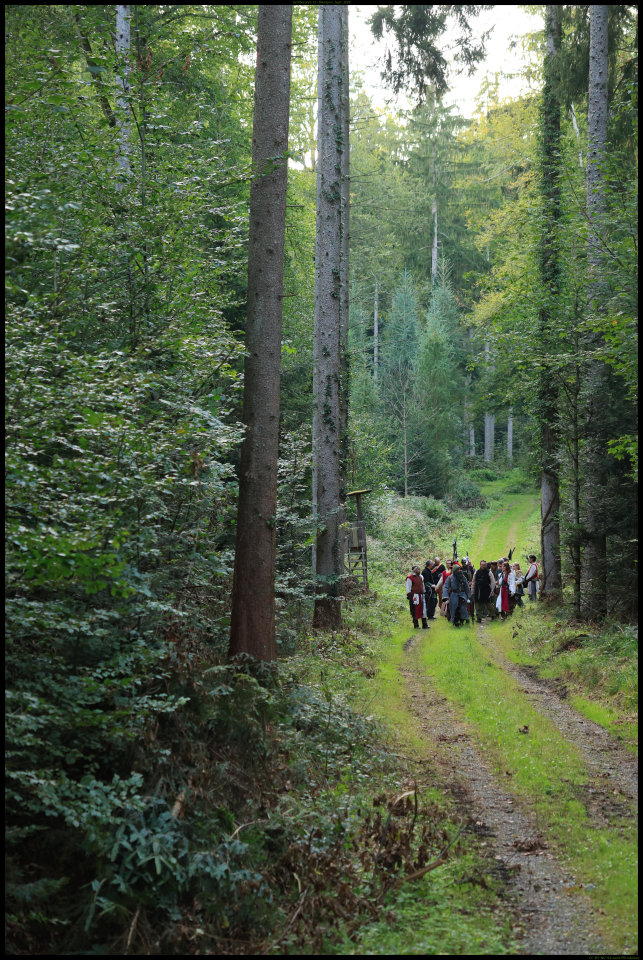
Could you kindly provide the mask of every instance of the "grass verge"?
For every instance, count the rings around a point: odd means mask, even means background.
[[[564,609],[554,609],[538,604],[516,612],[514,621],[521,629],[498,636],[498,643],[504,654],[514,663],[536,667],[541,678],[564,682],[571,696],[573,705],[583,715],[606,728],[632,752],[638,755],[638,632],[635,626],[612,621],[601,624],[580,623],[566,619]]]

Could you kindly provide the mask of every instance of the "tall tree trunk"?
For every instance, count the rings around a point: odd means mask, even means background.
[[[590,223],[590,231],[588,241],[588,256],[590,295],[590,304],[595,309],[601,307],[603,281],[602,272],[603,259],[602,250],[606,208],[602,165],[607,137],[608,91],[608,5],[590,5],[590,61],[588,111],[588,145],[586,178],[587,192],[587,211]]]
[[[312,428],[312,511],[315,518],[318,514],[318,438],[317,431],[318,381],[319,323],[320,274],[319,267],[321,259],[321,232],[320,207],[322,183],[321,158],[322,152],[322,127],[321,123],[323,76],[323,18],[318,7],[318,69],[317,92],[317,152],[316,175],[316,223],[315,268],[314,318],[313,341],[313,405]],[[316,537],[312,547],[312,571],[315,578],[317,572],[317,542]]]
[[[541,347],[545,360],[539,382],[539,412],[541,424],[541,587],[545,593],[556,593],[561,591],[560,531],[559,518],[559,462],[558,392],[555,378],[548,368],[547,357],[549,350],[557,348],[551,331],[557,299],[559,279],[559,249],[558,226],[560,214],[560,105],[557,94],[559,69],[558,56],[561,40],[562,5],[546,5],[546,44],[542,106],[542,184],[545,218],[545,224],[541,241],[541,275],[547,298],[539,317]]]
[[[406,412],[406,408],[404,408],[403,435],[403,445],[404,467],[404,494],[405,498],[408,497],[408,477],[409,469],[408,464],[407,441],[407,431]]]
[[[574,614],[577,619],[581,616],[581,591],[582,577],[580,531],[580,519],[581,483],[580,472],[579,429],[580,367],[576,362],[574,382],[570,389],[571,397],[571,424],[572,428],[571,449],[572,479],[572,513],[573,531],[571,539],[571,555],[574,579]],[[575,341],[576,355],[578,356],[579,346],[578,337],[576,333]]]
[[[606,208],[602,165],[607,138],[608,90],[608,5],[590,5],[590,34],[587,174],[587,210],[590,226],[588,241],[588,296],[590,312],[595,315],[604,312],[604,289],[602,243],[604,233]],[[607,596],[605,578],[607,543],[606,503],[608,498],[607,445],[601,408],[603,398],[604,366],[600,361],[592,361],[588,378],[584,487],[586,543],[583,553],[582,613],[591,618],[605,617],[607,610]],[[596,348],[600,339],[596,336],[590,340],[589,347]]]
[[[432,282],[434,282],[437,275],[438,247],[438,213],[436,187],[435,156],[436,154],[435,144],[433,144],[432,151],[432,179],[434,195],[432,206],[432,213],[434,221],[434,235],[432,247],[432,259],[431,272]]]
[[[580,140],[580,133],[578,125],[573,100],[571,103],[571,112],[573,127],[577,140]],[[583,164],[582,149],[583,148],[579,147],[579,164],[582,170]]]
[[[340,281],[341,312],[340,327],[340,353],[341,375],[340,416],[341,429],[340,448],[340,527],[341,571],[344,572],[344,553],[345,543],[344,526],[346,518],[346,475],[348,460],[348,441],[350,382],[350,374],[348,340],[349,320],[349,239],[350,199],[350,107],[349,74],[349,9],[347,5],[342,7],[342,75],[341,79],[342,117],[341,200],[341,248]]]
[[[378,282],[376,278],[375,282],[374,303],[374,380],[378,381],[379,343],[379,339],[378,294]]]
[[[492,462],[494,458],[495,432],[495,417],[491,414],[485,411],[485,437],[484,458],[486,462]]]
[[[130,134],[130,106],[128,100],[130,89],[129,77],[130,71],[129,57],[131,38],[131,5],[116,5],[116,22],[117,88],[119,92],[116,101],[116,117],[119,145],[117,151],[117,161],[120,177],[115,189],[120,192],[124,187],[124,180],[130,173],[130,146],[129,142]]]
[[[507,424],[507,456],[509,461],[512,461],[513,457],[513,410],[510,406]]]
[[[340,348],[341,191],[342,147],[341,137],[342,125],[342,6],[332,5],[318,8],[323,22],[323,76],[321,106],[321,126],[322,146],[320,162],[321,186],[318,210],[318,231],[320,235],[320,256],[316,268],[319,274],[319,304],[317,421],[318,469],[317,493],[319,515],[325,528],[317,535],[317,574],[318,580],[313,625],[324,629],[341,625],[341,606],[338,589],[341,575],[341,547],[339,525],[340,491]]]
[[[469,448],[468,456],[475,457],[475,435],[471,401],[471,391],[472,375],[468,374],[466,381],[466,388],[464,406],[465,444],[465,457],[467,454],[467,444]],[[471,329],[468,333],[471,340]]]
[[[260,660],[276,659],[274,584],[275,570],[275,520],[276,516],[283,276],[287,182],[287,166],[292,28],[292,5],[259,5],[252,150],[253,172],[250,201],[246,338],[243,416],[246,431],[241,452],[237,529],[231,621],[230,655],[247,653]]]
[[[495,436],[495,418],[493,414],[485,411],[484,426],[484,440],[485,444],[484,449],[484,458],[486,462],[491,462],[494,458]],[[486,362],[488,367],[492,367],[489,341],[485,341],[485,347]]]

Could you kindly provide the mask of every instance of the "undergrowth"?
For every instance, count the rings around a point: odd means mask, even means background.
[[[346,952],[365,931],[378,927],[409,882],[428,895],[431,872],[439,866],[461,882],[473,868],[465,843],[440,796],[401,774],[399,761],[385,744],[376,721],[350,708],[343,690],[360,669],[367,672],[371,653],[349,625],[339,633],[302,640],[298,654],[269,669],[245,657],[230,664],[217,663],[193,646],[177,641],[177,661],[163,679],[180,697],[175,711],[160,715],[129,748],[130,773],[139,780],[138,792],[101,817],[92,831],[57,812],[51,817],[13,811],[8,831],[6,947],[8,953],[177,953]],[[454,929],[454,943],[474,952],[475,937],[464,922]],[[351,605],[358,618],[373,601],[365,597]],[[504,950],[502,936],[493,934],[494,951]],[[444,903],[435,917],[444,917]]]

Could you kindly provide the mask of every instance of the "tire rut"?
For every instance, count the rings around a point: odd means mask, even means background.
[[[405,646],[407,661],[400,671],[406,682],[412,711],[429,740],[432,765],[463,814],[473,818],[481,852],[488,865],[488,871],[506,883],[506,897],[515,918],[514,934],[521,943],[519,952],[558,955],[582,955],[605,951],[605,945],[592,927],[593,908],[587,896],[566,869],[548,848],[535,816],[520,799],[503,788],[473,742],[470,729],[465,722],[458,718],[446,699],[431,686],[430,679],[417,666],[414,650],[418,638],[412,635]]]
[[[535,668],[519,666],[509,660],[496,648],[486,626],[478,627],[477,640],[487,649],[497,665],[520,682],[521,688],[534,709],[551,720],[567,741],[576,747],[587,765],[591,781],[586,796],[580,797],[586,808],[588,817],[601,826],[615,816],[637,816],[638,784],[638,758],[627,750],[606,729],[584,717],[565,700],[566,688],[562,685],[538,678]]]

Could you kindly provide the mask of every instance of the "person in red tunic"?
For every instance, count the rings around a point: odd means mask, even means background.
[[[500,594],[496,605],[503,620],[512,612],[512,606],[511,599],[515,591],[515,576],[511,568],[509,563],[505,561],[502,565],[502,572],[500,573],[498,582],[500,587]]]
[[[422,619],[422,625],[425,630],[429,627],[426,618],[425,595],[425,588],[424,581],[421,575],[420,567],[417,565],[413,567],[412,572],[406,579],[406,590],[409,603],[411,616],[414,624],[414,628],[419,628],[419,619]]]

